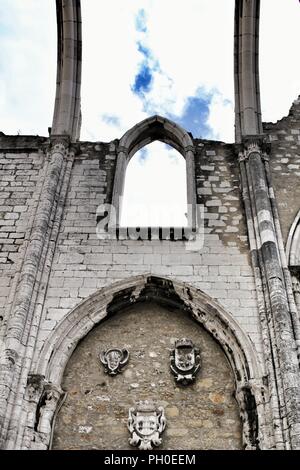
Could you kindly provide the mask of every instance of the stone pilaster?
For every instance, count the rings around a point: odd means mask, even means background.
[[[240,164],[242,188],[247,220],[252,261],[256,279],[262,333],[271,401],[271,410],[274,429],[274,448],[300,449],[300,432],[298,424],[300,417],[300,404],[299,399],[300,393],[299,365],[297,359],[296,341],[294,323],[294,315],[288,297],[287,274],[284,270],[283,255],[280,249],[282,242],[277,215],[271,200],[272,192],[268,170],[268,159],[264,151],[264,144],[261,136],[245,136],[244,141],[244,151],[240,153]]]
[[[69,139],[65,136],[57,136],[51,139],[51,145],[48,154],[47,168],[40,199],[33,223],[19,278],[16,297],[11,310],[1,357],[0,388],[1,403],[0,401],[1,442],[5,444],[5,448],[20,448],[22,439],[22,422],[21,418],[24,412],[22,404],[33,355],[37,332],[40,319],[41,309],[36,308],[36,300],[39,294],[41,280],[45,267],[45,261],[48,257],[49,252],[50,240],[53,235],[53,229],[57,229],[56,213],[61,203],[61,190],[66,186],[64,182],[69,154]],[[48,258],[47,263],[52,262]]]

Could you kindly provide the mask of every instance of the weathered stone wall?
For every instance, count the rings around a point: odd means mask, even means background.
[[[182,281],[200,289],[217,301],[236,319],[245,333],[249,335],[259,354],[263,369],[262,343],[257,308],[257,299],[249,253],[244,207],[241,196],[237,149],[232,145],[195,139],[195,167],[197,203],[204,205],[204,245],[199,251],[188,251],[185,241],[155,240],[149,241],[117,240],[100,240],[96,233],[97,207],[104,202],[111,202],[113,189],[118,141],[109,144],[80,142],[71,146],[75,155],[57,239],[51,240],[54,257],[46,263],[50,273],[45,298],[36,308],[42,310],[32,367],[33,371],[45,340],[61,319],[73,308],[95,291],[124,278],[146,273]],[[43,183],[48,160],[47,153],[49,142],[46,138],[17,136],[11,137],[1,135],[1,212],[0,317],[3,326],[15,296],[19,273]],[[275,124],[265,123],[265,132],[269,135],[271,143],[270,165],[284,239],[299,209],[299,188],[297,183],[300,172],[300,158],[299,154],[300,136],[299,131],[300,101],[296,101],[288,117]]]
[[[13,301],[17,277],[22,261],[26,244],[30,234],[32,221],[39,197],[43,175],[45,156],[43,144],[46,139],[33,137],[13,137],[0,135],[0,262],[0,329],[5,325],[7,312],[9,311],[9,304]]]
[[[167,427],[163,435],[162,449],[241,449],[241,426],[237,404],[233,396],[235,387],[232,371],[222,350],[204,329],[180,311],[168,309],[153,303],[141,303],[115,315],[94,328],[76,349],[67,366],[62,386],[68,394],[65,402],[57,418],[53,444],[53,449],[129,449],[127,423],[128,409],[140,400],[151,399],[166,409]],[[169,356],[175,340],[184,337],[191,338],[201,351],[202,367],[194,384],[185,387],[176,385],[174,378],[169,369]],[[130,360],[122,374],[114,377],[106,375],[98,357],[99,352],[113,346],[130,350]]]
[[[249,248],[247,240],[247,236],[243,206],[241,203],[239,168],[237,162],[237,156],[233,146],[219,142],[201,141],[195,141],[197,151],[196,158],[196,173],[198,204],[203,204],[205,208],[205,226],[210,235],[216,234],[215,239],[219,238],[222,242],[224,246],[236,247],[240,253],[247,253]]]
[[[300,96],[293,104],[288,116],[274,124],[268,123],[264,125],[264,132],[269,135],[271,143],[270,163],[272,171],[272,179],[276,197],[284,242],[286,242],[289,230],[300,208],[300,187],[299,183],[300,171]]]
[[[65,206],[64,214],[52,267],[43,315],[44,319],[39,337],[40,346],[49,333],[71,308],[75,307],[80,301],[100,288],[123,278],[143,273],[150,273],[160,276],[165,276],[189,283],[201,289],[232,313],[260,351],[261,346],[256,303],[256,295],[252,271],[249,258],[245,222],[238,180],[238,168],[233,146],[219,143],[208,143],[196,141],[197,150],[196,161],[196,170],[198,202],[205,205],[205,235],[203,248],[197,252],[187,251],[185,241],[154,240],[150,241],[116,240],[99,240],[96,233],[96,210],[98,205],[111,200],[113,178],[115,166],[115,157],[114,144],[107,146],[99,144],[81,144],[75,160]]]
[[[204,219],[205,229],[204,246],[199,252],[187,251],[185,241],[154,240],[150,241],[114,240],[99,240],[96,233],[96,211],[99,204],[111,201],[116,161],[116,141],[110,144],[94,143],[80,143],[75,146],[76,153],[65,205],[62,222],[53,260],[39,336],[37,353],[49,333],[68,311],[97,289],[127,277],[147,273],[174,278],[200,288],[232,313],[260,351],[261,343],[258,324],[256,294],[248,251],[245,221],[239,186],[238,164],[233,145],[195,140],[196,159],[197,202],[204,205]],[[9,149],[5,159],[4,177],[12,181],[3,181],[5,185],[13,186],[14,191],[3,192],[11,202],[3,206],[4,227],[12,250],[17,250],[22,238],[12,238],[6,229],[9,225],[16,236],[28,238],[29,232],[25,233],[24,223],[30,229],[30,216],[36,206],[43,177],[42,166],[46,156],[41,152],[15,154]],[[40,146],[46,139],[32,138],[25,143],[23,137],[17,137],[9,144],[14,147]],[[9,276],[3,277],[2,306],[6,304],[9,293],[13,296],[15,291],[11,290]],[[14,265],[6,262],[5,266],[6,272],[15,272]],[[2,253],[9,255],[7,244],[2,244]],[[19,215],[11,209],[24,211],[18,219],[10,219]],[[12,261],[23,258],[14,252]],[[5,137],[6,147],[10,138]]]

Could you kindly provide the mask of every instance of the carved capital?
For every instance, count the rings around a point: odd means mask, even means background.
[[[252,142],[254,143],[249,143],[245,148],[243,152],[242,150],[239,154],[239,160],[240,162],[249,160],[250,156],[254,153],[257,153],[262,156],[261,149],[258,143],[256,143]]]
[[[70,147],[70,137],[66,135],[55,135],[50,137],[50,149],[51,153],[56,152],[58,152],[66,154],[68,151]]]
[[[246,147],[247,147],[251,144],[256,144],[261,147],[263,146],[263,145],[266,141],[266,136],[263,134],[257,134],[253,135],[247,134],[249,135],[244,135],[242,139],[242,144]]]
[[[239,155],[238,153],[239,162],[246,161],[250,158],[251,155],[255,153],[260,155],[261,158],[265,161],[269,161],[270,144],[266,140],[266,135],[248,135],[243,137],[243,141],[241,146],[239,146]]]
[[[190,151],[194,153],[195,153],[195,147],[191,145],[187,145],[189,146],[184,147],[184,151],[186,152]]]
[[[124,153],[127,157],[128,155],[128,151],[127,147],[122,146],[118,146],[117,151],[118,155],[120,153]]]

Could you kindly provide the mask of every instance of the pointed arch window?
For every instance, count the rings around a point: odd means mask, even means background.
[[[115,217],[111,218],[110,227],[118,230],[122,228],[121,219],[126,170],[131,159],[139,150],[155,141],[159,141],[172,147],[180,153],[185,160],[186,172],[186,191],[187,213],[186,211],[187,223],[182,224],[192,229],[196,227],[196,188],[195,175],[194,148],[191,136],[182,128],[173,122],[165,118],[158,116],[153,116],[136,125],[125,134],[120,141],[117,156],[117,160],[112,199],[112,204],[115,210]]]
[[[181,154],[169,145],[156,141],[142,148],[131,158],[126,169],[126,173],[123,197],[120,212],[120,227],[135,227],[139,226],[150,227],[187,227],[187,214],[188,210],[187,201],[187,187],[185,172],[185,161]]]

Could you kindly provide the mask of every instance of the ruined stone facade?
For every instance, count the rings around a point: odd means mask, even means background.
[[[79,0],[57,0],[59,40],[57,94],[52,132],[50,138],[0,135],[1,200],[0,205],[0,306],[1,344],[0,405],[1,447],[8,449],[129,449],[127,423],[128,409],[140,400],[152,399],[165,408],[167,426],[163,436],[162,449],[300,449],[300,385],[299,362],[300,334],[299,316],[300,300],[300,198],[297,182],[300,175],[300,99],[294,102],[289,115],[275,124],[261,122],[258,80],[258,38],[259,0],[236,0],[235,30],[236,143],[232,144],[196,139],[178,125],[160,116],[150,117],[110,143],[80,141],[81,18]],[[147,239],[128,239],[110,236],[112,226],[99,236],[99,205],[113,203],[119,213],[118,202],[123,190],[127,163],[137,150],[155,139],[168,143],[180,152],[186,160],[188,199],[191,209],[189,226],[201,225],[195,210],[197,204],[203,207],[203,244],[197,246],[183,237],[165,236],[159,231]],[[176,384],[169,368],[169,355],[175,341],[187,336],[199,347],[202,360],[201,369],[194,383],[183,388]],[[129,349],[131,359],[123,372],[115,377],[106,376],[98,357],[99,351],[112,346]]]

